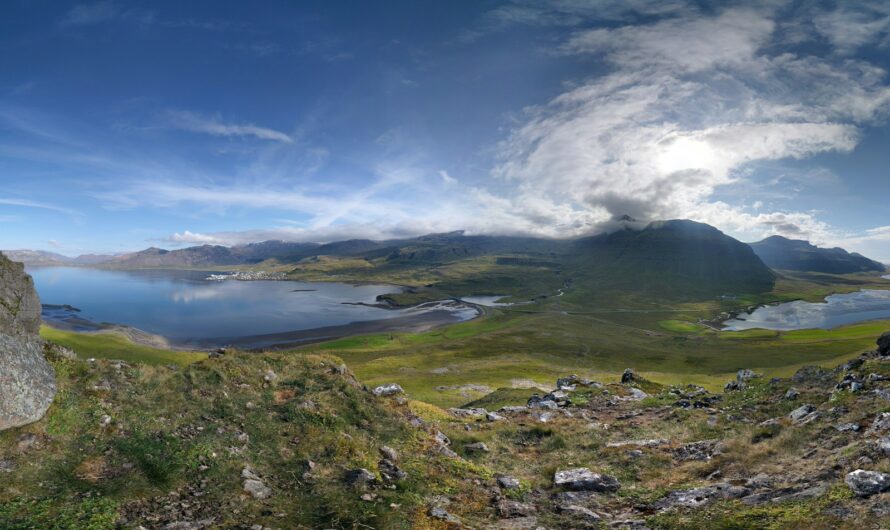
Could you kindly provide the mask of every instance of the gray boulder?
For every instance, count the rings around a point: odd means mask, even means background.
[[[56,391],[55,373],[44,357],[42,345],[37,338],[14,337],[0,334],[0,431],[32,423],[41,419],[52,402]]]
[[[620,488],[620,484],[617,478],[609,475],[603,475],[593,472],[587,468],[576,468],[572,469],[557,471],[554,476],[554,485],[558,487],[564,487],[570,490],[583,491],[614,492]]]
[[[890,491],[890,474],[873,471],[869,471],[858,469],[846,475],[845,482],[857,496],[865,497],[884,492]]]
[[[41,314],[41,306],[31,278],[25,273],[22,265],[11,261],[0,253],[0,431],[34,422],[42,418],[52,401],[56,391],[55,373],[44,357],[42,342],[38,336]]]

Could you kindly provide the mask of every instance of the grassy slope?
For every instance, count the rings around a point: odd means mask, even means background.
[[[186,517],[168,508],[186,500],[190,519],[213,517],[218,528],[247,528],[254,524],[277,528],[442,528],[426,517],[424,498],[451,491],[469,510],[475,507],[473,479],[486,475],[484,469],[431,454],[431,437],[405,422],[409,409],[390,400],[374,398],[340,368],[340,361],[332,357],[271,354],[231,354],[180,368],[139,364],[117,367],[108,362],[53,359],[60,391],[45,418],[26,427],[0,432],[0,459],[15,464],[0,485],[0,527],[7,529],[115,528],[114,521],[124,514],[132,527],[142,524],[154,528]],[[401,453],[401,467],[410,474],[393,489],[380,489],[374,502],[361,501],[361,492],[343,482],[344,471],[358,467],[377,470],[379,446],[387,444]],[[242,495],[241,469],[249,464],[274,492],[265,502]],[[22,450],[17,441],[27,432],[36,436],[36,447]],[[263,384],[263,376],[269,368],[279,375],[274,385]],[[163,517],[148,523],[140,518],[145,509]],[[104,428],[99,420],[107,414],[112,422]],[[174,491],[184,497],[168,497]]]
[[[165,350],[133,343],[126,337],[121,334],[112,332],[92,333],[79,333],[59,330],[43,325],[40,332],[43,338],[71,349],[83,358],[118,359],[149,364],[171,364],[184,365],[206,358],[207,354],[199,352]]]

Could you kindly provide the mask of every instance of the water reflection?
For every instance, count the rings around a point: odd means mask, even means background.
[[[758,308],[752,314],[742,314],[737,318],[725,322],[725,330],[733,331],[757,328],[776,330],[789,330],[818,328],[827,329],[864,321],[890,318],[890,290],[864,290],[854,293],[831,295],[821,303],[798,301]]]

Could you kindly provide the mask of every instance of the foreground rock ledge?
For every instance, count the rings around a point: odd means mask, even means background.
[[[40,302],[30,277],[25,273],[21,264],[12,262],[0,253],[0,430],[26,425],[41,419],[52,402],[56,390],[55,373],[43,355],[42,343],[38,335],[40,322]]]

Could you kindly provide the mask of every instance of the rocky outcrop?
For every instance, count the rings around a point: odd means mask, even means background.
[[[11,261],[0,253],[0,333],[15,336],[35,335],[39,333],[41,314],[41,307],[39,299],[30,276],[24,272],[23,264]]]
[[[54,371],[44,357],[42,343],[38,336],[40,321],[40,302],[31,278],[25,273],[22,265],[11,261],[0,253],[0,431],[38,421],[45,413],[52,401],[56,390]]]

